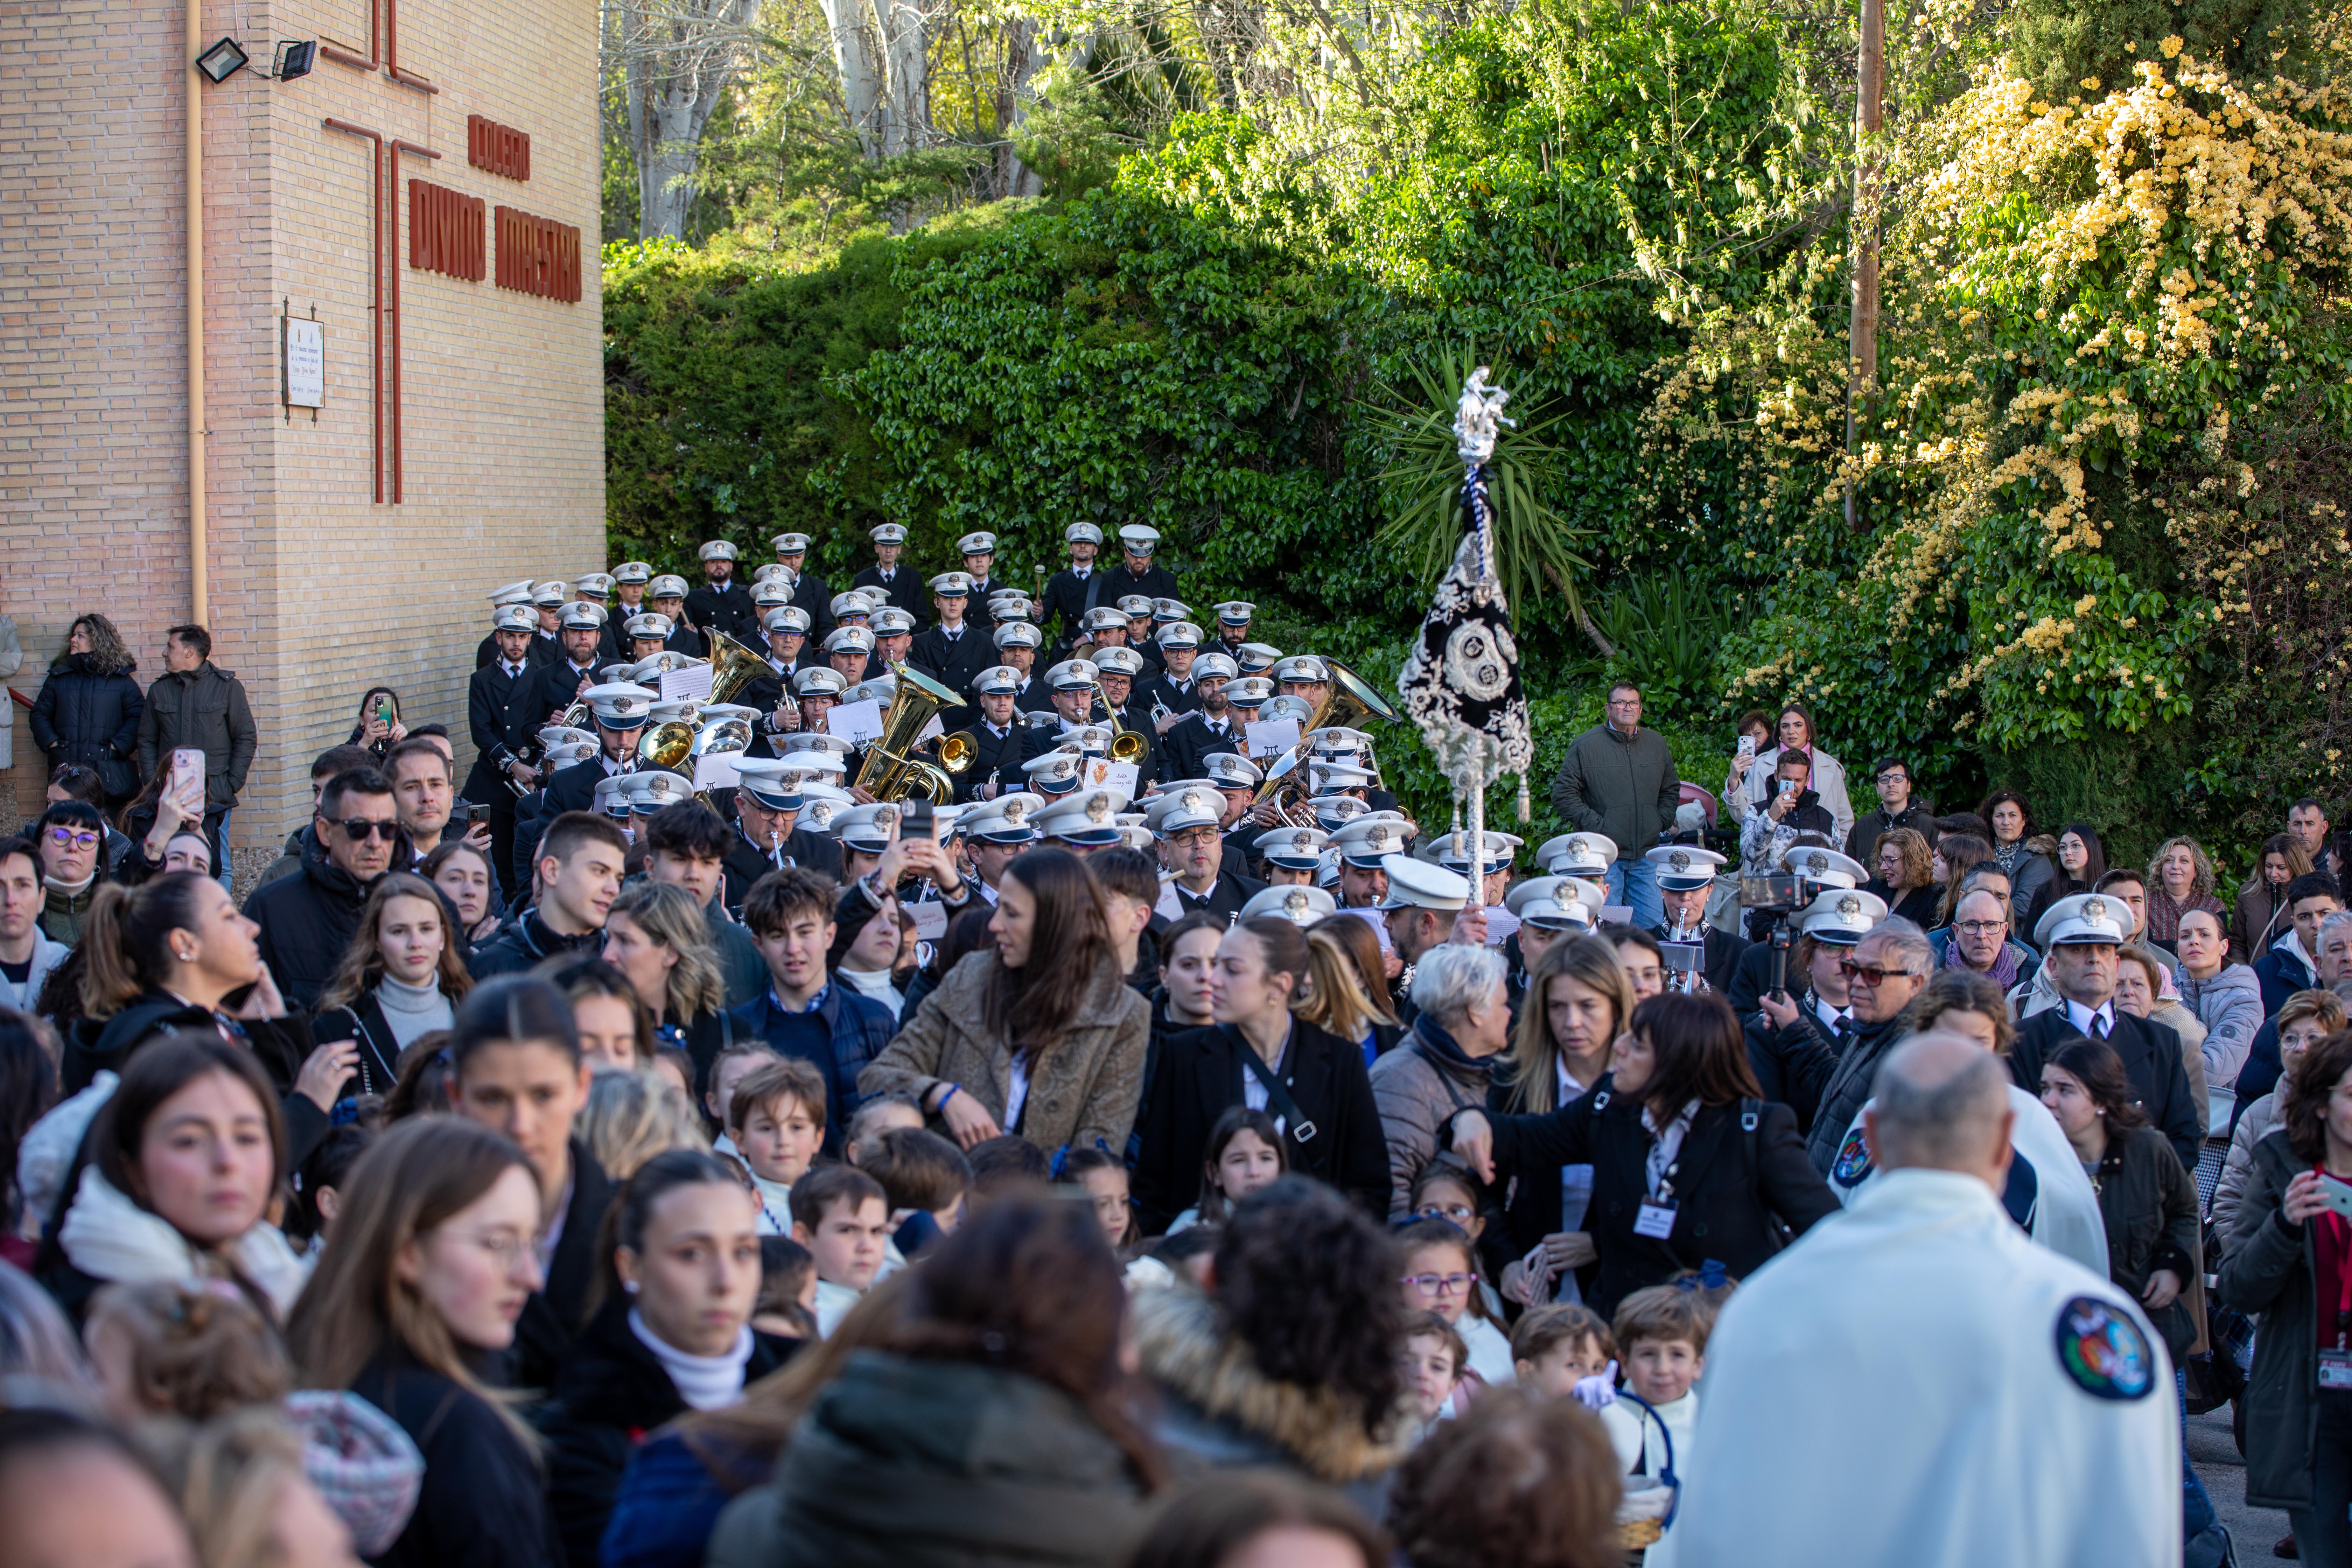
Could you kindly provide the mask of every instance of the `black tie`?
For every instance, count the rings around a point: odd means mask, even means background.
[[[2104,1013],[2094,1013],[2092,1020],[2092,1026],[2094,1037],[2103,1041],[2108,1038],[2113,1021]]]

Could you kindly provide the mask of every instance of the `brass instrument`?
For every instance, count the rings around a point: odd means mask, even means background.
[[[971,731],[955,731],[942,737],[937,747],[940,766],[951,774],[961,774],[971,767],[977,755],[978,739]]]
[[[1667,943],[1688,945],[1698,948],[1702,963],[1704,959],[1705,928],[1703,920],[1696,924],[1687,924],[1679,915],[1663,940]],[[1692,995],[1711,989],[1699,968],[1685,971],[1669,968],[1665,983],[1667,990]]]
[[[1308,756],[1309,742],[1305,738],[1315,731],[1336,726],[1357,728],[1367,716],[1395,723],[1402,717],[1391,702],[1338,659],[1324,658],[1331,675],[1330,691],[1302,725],[1300,742],[1267,766],[1261,786],[1253,800],[1253,808],[1272,802],[1276,807],[1276,825],[1295,826],[1312,826],[1290,814],[1309,796],[1297,772]]]
[[[943,684],[900,662],[890,667],[898,679],[898,692],[884,720],[884,735],[869,744],[854,784],[877,801],[897,801],[919,794],[937,805],[951,802],[955,786],[948,770],[914,755],[921,733],[941,708],[957,705],[961,699]],[[971,760],[967,753],[962,765],[968,768]]]
[[[694,723],[675,720],[649,727],[638,741],[635,754],[639,764],[690,773],[690,759],[708,751],[741,751],[750,744],[749,722],[739,720],[721,721],[711,727],[733,734],[729,726],[740,726],[743,736],[740,745],[705,746]],[[727,704],[761,675],[771,672],[767,658],[726,634],[716,630],[709,634],[713,645],[711,693],[697,708]],[[697,662],[673,652],[666,652],[640,664],[632,674],[640,679],[650,666],[663,665],[655,677]]]
[[[1107,712],[1112,735],[1108,749],[1110,757],[1117,762],[1140,765],[1147,752],[1149,742],[1140,733],[1127,729],[1119,722],[1119,710],[1111,703],[1097,674],[1091,681]]]

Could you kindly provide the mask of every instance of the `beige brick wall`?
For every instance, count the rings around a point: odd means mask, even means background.
[[[442,88],[435,96],[321,58],[310,77],[281,86],[250,69],[204,93],[209,620],[217,662],[246,680],[262,734],[235,835],[247,845],[281,836],[304,815],[309,760],[348,732],[360,692],[379,680],[400,689],[408,722],[443,721],[464,741],[464,695],[491,586],[523,576],[574,575],[604,566],[600,299],[593,262],[598,218],[594,6],[591,0],[402,0],[401,66]],[[28,659],[13,684],[30,694],[75,614],[105,610],[140,654],[142,684],[160,669],[163,628],[188,614],[182,8],[144,0],[0,0],[0,609],[16,616]],[[413,176],[582,226],[588,251],[582,301],[565,305],[406,268],[404,183]],[[440,160],[403,157],[394,198],[404,343],[404,501],[372,501],[369,334],[370,144],[321,126],[330,115],[439,151]],[[272,38],[324,37],[364,49],[368,12],[360,0],[235,5],[205,4],[204,38],[233,33],[265,68]],[[328,398],[318,417],[279,406],[278,353],[280,302],[326,325]],[[517,184],[466,163],[467,116],[478,113],[530,132],[532,179]],[[20,722],[14,794],[25,800],[41,763]]]

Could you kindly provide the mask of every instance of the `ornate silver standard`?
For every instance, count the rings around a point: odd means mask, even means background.
[[[1470,908],[1483,904],[1485,794],[1487,784],[1507,772],[1519,774],[1518,814],[1523,822],[1531,815],[1527,776],[1533,761],[1529,720],[1503,588],[1495,569],[1494,515],[1485,475],[1502,426],[1516,424],[1500,412],[1510,394],[1488,384],[1489,368],[1481,365],[1466,379],[1454,426],[1465,471],[1462,493],[1464,532],[1398,680],[1406,713],[1415,721],[1454,785],[1455,848],[1461,852],[1466,799]]]

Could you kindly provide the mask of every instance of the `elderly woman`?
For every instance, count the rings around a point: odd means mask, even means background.
[[[1595,1089],[1549,1115],[1492,1115],[1473,1107],[1457,1112],[1447,1124],[1454,1152],[1482,1178],[1555,1179],[1561,1167],[1589,1161],[1594,1172],[1587,1223],[1599,1266],[1585,1301],[1606,1319],[1626,1295],[1714,1258],[1742,1278],[1768,1260],[1782,1245],[1782,1226],[1800,1234],[1839,1209],[1838,1202],[1808,1157],[1790,1109],[1761,1100],[1736,1016],[1718,995],[1667,994],[1640,1003],[1612,1052],[1610,1073]]]
[[[2166,840],[2149,864],[2147,874],[2147,906],[2144,939],[2170,950],[2177,942],[2181,917],[2192,909],[2211,912],[2225,929],[2230,912],[2215,894],[2216,874],[2210,857],[2195,839],[2183,836]]]
[[[1459,1110],[1486,1105],[1498,1059],[1510,1045],[1511,1026],[1505,961],[1497,952],[1484,946],[1448,942],[1428,950],[1416,964],[1410,997],[1420,1014],[1402,1043],[1373,1064],[1369,1078],[1385,1135],[1391,1179],[1391,1217],[1409,1216],[1411,1188],[1439,1151],[1438,1129]]]

